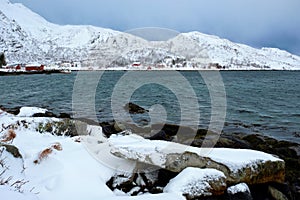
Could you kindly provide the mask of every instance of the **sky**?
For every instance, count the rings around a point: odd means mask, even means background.
[[[20,2],[45,18],[49,21],[57,24],[92,25],[108,28],[121,31],[125,31],[136,28],[151,27],[169,28],[181,32],[198,31],[203,33],[216,35],[220,37],[228,39],[234,42],[244,43],[257,48],[264,47],[276,47],[300,55],[300,0],[106,0],[108,1],[100,0],[9,0],[12,2]]]

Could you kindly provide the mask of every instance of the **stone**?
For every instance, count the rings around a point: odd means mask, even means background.
[[[15,115],[18,115],[20,112],[21,107],[9,108],[5,108],[1,106],[0,109],[7,112],[8,113]]]
[[[251,200],[253,199],[249,188],[247,184],[243,183],[242,183],[235,185],[228,188],[227,187],[226,199],[231,200]]]
[[[113,122],[112,124],[101,124],[103,131],[104,135],[109,138],[111,135],[116,134],[117,134],[126,130],[128,130],[125,124],[117,122]]]
[[[271,186],[269,186],[268,189],[268,191],[271,196],[274,200],[288,200],[288,199],[282,192]]]
[[[55,117],[55,118],[58,116],[53,113],[48,111],[44,112],[46,113],[36,113],[31,116],[34,117]]]
[[[148,112],[149,112],[149,111],[143,108],[138,105],[131,102],[127,103],[124,107],[125,110],[131,114],[142,114]]]
[[[71,115],[67,113],[60,113],[58,117],[59,118],[66,118],[71,119]]]
[[[197,148],[171,142],[154,140],[148,140],[136,135],[130,135],[122,136],[114,135],[109,140],[110,145],[112,148],[111,153],[116,156],[122,158],[156,166],[174,172],[180,172],[188,167],[207,168],[211,168],[216,169],[222,172],[226,175],[226,180],[228,184],[235,184],[243,182],[250,184],[257,184],[271,182],[283,183],[285,179],[285,165],[284,161],[272,155],[263,152],[243,149],[217,148]]]
[[[167,134],[166,133],[166,132],[162,130],[157,133],[149,137],[148,139],[153,140],[158,140],[171,141],[175,138],[174,137]]]
[[[8,152],[16,158],[22,158],[22,157],[21,153],[20,153],[18,148],[16,146],[5,144],[0,143],[0,147],[4,147],[6,150]]]
[[[218,196],[223,194],[227,187],[226,182],[226,176],[221,172],[217,170],[213,169],[204,169],[194,168],[190,167],[185,169],[169,182],[169,184],[164,188],[164,192],[169,193],[180,193],[188,199],[193,199],[202,197],[213,196]]]
[[[72,137],[82,135],[88,135],[87,130],[87,124],[84,122],[77,120],[72,120],[67,118],[56,121],[50,121],[46,123],[40,123],[36,129],[38,131],[41,133],[46,132],[48,132],[54,135],[59,136],[67,136]]]
[[[118,133],[126,130],[126,126],[121,123],[119,123],[115,122],[113,126],[114,129],[116,133]]]

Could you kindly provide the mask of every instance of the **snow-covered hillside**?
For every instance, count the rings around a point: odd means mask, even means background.
[[[300,57],[278,49],[268,48],[256,49],[242,44],[238,44],[215,36],[207,35],[197,32],[193,32],[180,34],[170,40],[162,42],[150,42],[138,37],[129,34],[107,29],[91,26],[57,25],[49,22],[21,4],[15,4],[11,3],[7,0],[0,0],[0,52],[5,52],[7,59],[9,63],[22,62],[20,63],[38,62],[46,64],[62,61],[81,61],[83,67],[92,69],[121,67],[132,68],[132,63],[137,62],[141,63],[140,70],[149,66],[159,68],[194,69],[285,69],[300,70]]]
[[[34,62],[38,61],[43,63],[47,63],[64,60],[69,61],[81,61],[87,58],[89,50],[93,43],[106,41],[109,37],[118,33],[117,31],[90,26],[74,26],[70,25],[64,26],[57,25],[49,22],[37,14],[33,12],[21,4],[15,4],[11,3],[7,0],[0,0],[0,29],[1,33],[0,40],[0,51],[4,51],[9,62]]]

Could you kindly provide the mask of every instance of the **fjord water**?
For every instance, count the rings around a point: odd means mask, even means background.
[[[225,88],[227,104],[226,119],[224,128],[224,132],[233,133],[258,133],[271,136],[280,139],[284,139],[300,143],[300,71],[221,71],[221,76],[223,80]],[[10,108],[20,106],[33,106],[46,108],[51,111],[57,114],[63,112],[72,113],[72,95],[77,73],[66,74],[6,76],[0,76],[0,91],[1,105]],[[180,117],[181,107],[177,97],[185,93],[174,94],[168,87],[153,83],[141,85],[131,96],[131,101],[148,109],[157,104],[163,106],[167,114],[167,122],[179,124],[181,119]],[[109,121],[113,120],[111,108],[111,96],[118,82],[123,75],[127,73],[123,71],[105,71],[98,84],[95,97],[95,109],[99,121]],[[195,71],[179,72],[188,80],[197,96],[200,112],[200,121],[190,121],[191,125],[197,123],[200,128],[207,128],[211,115],[211,100],[208,89],[203,79],[199,73]],[[131,116],[136,124],[149,124],[150,118],[148,114],[139,114]],[[81,103],[82,109],[82,113],[76,113],[83,117],[90,118],[90,113],[84,109],[86,101]],[[139,72],[139,76],[142,80],[144,76],[155,76],[155,72],[144,71],[146,72]],[[173,73],[166,71],[159,71],[171,81],[173,77]],[[86,80],[87,84],[89,81],[89,77],[95,75],[95,72],[85,72]],[[184,85],[178,82],[176,86],[181,91],[185,90]],[[187,111],[193,116],[194,106],[191,105],[191,109]],[[192,95],[183,97],[189,102],[189,98],[193,98]]]

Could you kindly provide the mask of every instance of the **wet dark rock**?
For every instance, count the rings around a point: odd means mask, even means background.
[[[125,110],[131,114],[142,114],[150,111],[148,110],[147,110],[142,107],[141,107],[138,105],[131,102],[127,103],[124,107]]]
[[[171,141],[175,138],[174,137],[167,134],[166,133],[164,130],[162,130],[160,131],[154,135],[148,138],[148,139],[153,140],[158,140]]]
[[[299,151],[300,146],[299,144],[286,141],[280,141],[266,136],[258,135],[251,135],[241,138],[246,141],[251,145],[250,148],[256,150],[262,151],[268,153],[274,154],[278,156],[285,161],[286,167],[286,181],[289,186],[291,190],[292,195],[291,199],[300,199],[300,194],[298,193],[295,185],[297,185],[299,181],[297,180],[300,176],[300,159],[298,149]]]
[[[15,115],[18,115],[20,113],[20,109],[21,107],[10,108],[6,108],[2,106],[0,106],[0,109],[7,112],[8,113]]]
[[[268,184],[258,184],[256,185],[249,185],[250,190],[253,198],[253,200],[269,200],[270,198],[268,194]]]
[[[58,116],[53,113],[49,111],[44,112],[46,113],[36,113],[31,116],[34,117],[51,117],[49,118],[53,117],[57,118]]]
[[[93,125],[98,126],[100,125],[100,123],[95,121],[91,119],[85,118],[74,118],[75,119],[74,120],[83,122],[89,125]],[[74,119],[72,118],[70,118],[70,119]]]
[[[155,171],[147,172],[137,172],[132,174],[126,175],[116,175],[109,180],[106,184],[110,189],[114,191],[116,189],[120,190],[125,193],[129,195],[134,196],[138,195],[140,193],[149,193],[156,194],[161,193],[164,191],[161,189],[167,185],[169,181],[177,175],[177,173],[175,174],[171,172],[163,170],[153,170]]]
[[[169,171],[170,170],[160,169],[159,168],[158,175],[158,180],[156,184],[158,186],[165,187],[169,182],[169,181],[178,175],[178,173]]]
[[[237,149],[251,149],[251,145],[247,142],[239,138],[232,135],[230,135],[222,134],[218,140],[217,144],[214,146],[217,147],[236,148]]]
[[[118,134],[117,133],[115,130],[113,125],[104,125],[106,126],[102,126],[102,131],[104,135],[108,138],[112,135],[114,134]]]
[[[71,115],[67,113],[60,113],[58,117],[59,118],[66,118],[71,119]]]
[[[136,186],[134,183],[134,181],[136,178],[137,174],[133,174],[132,176],[121,175],[117,175],[113,177],[108,181],[107,181],[106,185],[112,190],[113,190],[117,189],[122,191],[126,193],[128,193],[132,188]]]
[[[109,124],[111,123],[103,123],[99,124],[102,126],[102,131],[104,135],[108,138],[112,135],[115,134],[117,134],[123,131],[127,130],[127,129],[126,125],[125,125],[121,123],[113,122],[114,123]]]

